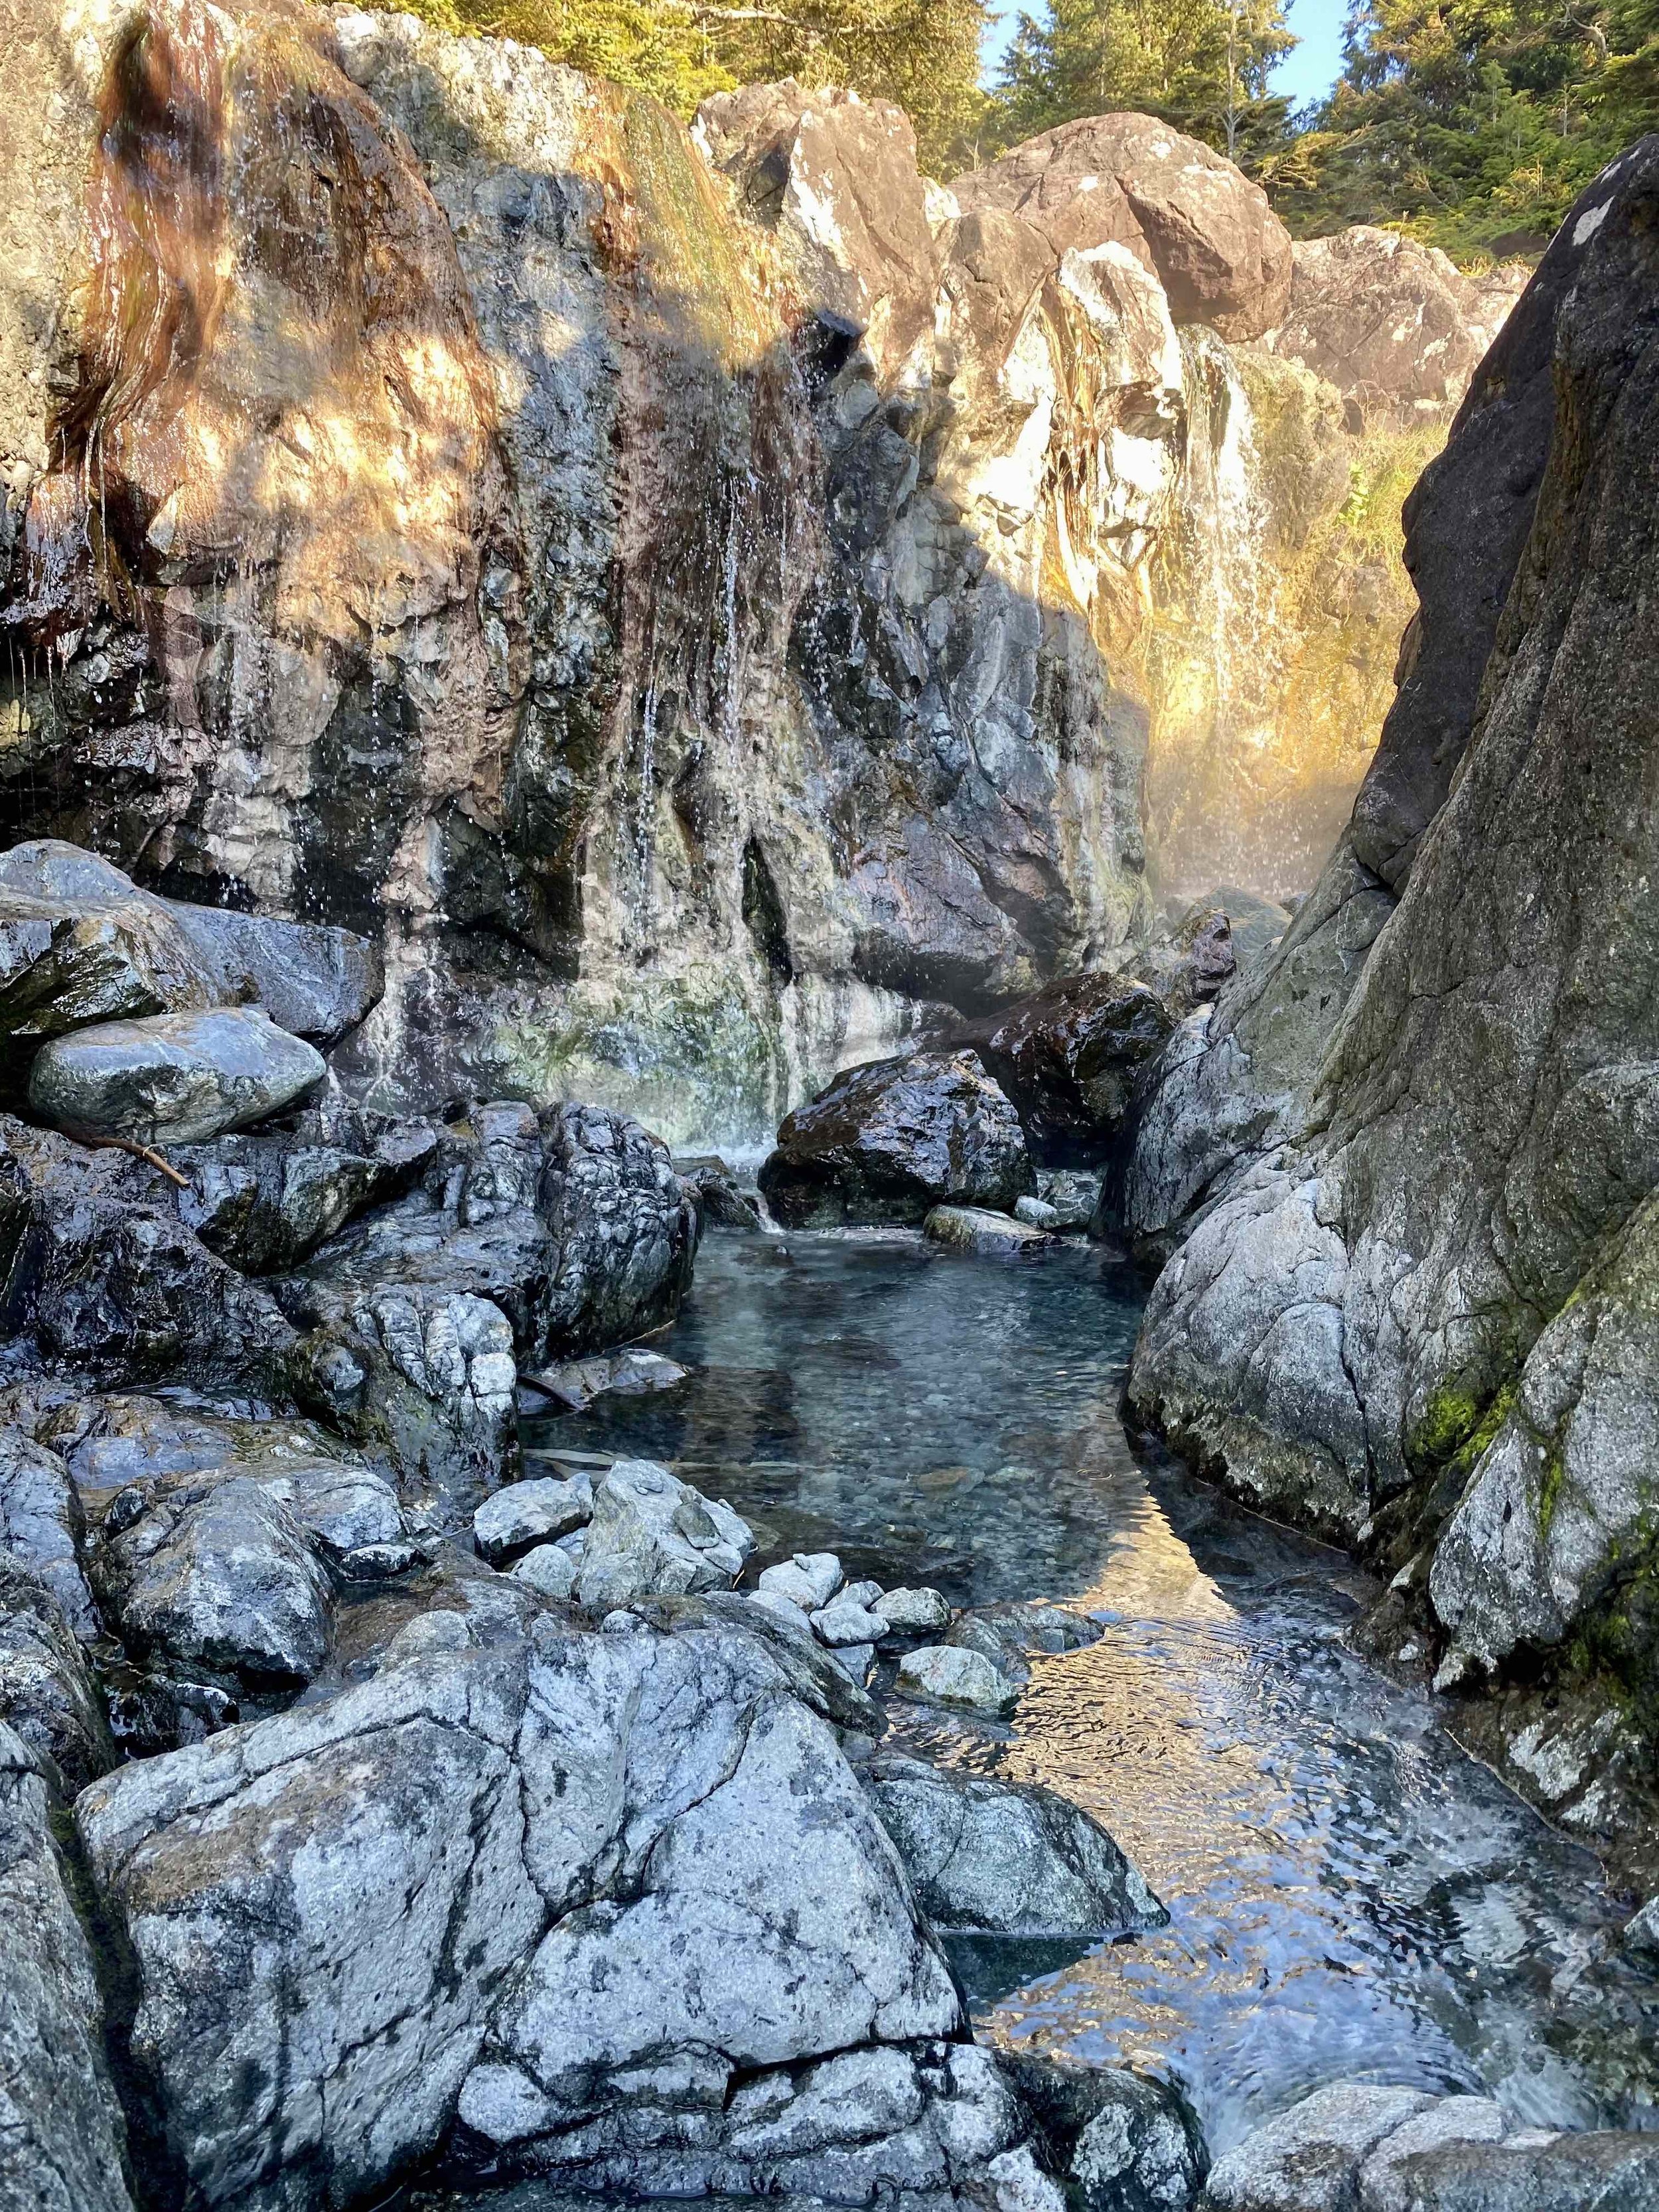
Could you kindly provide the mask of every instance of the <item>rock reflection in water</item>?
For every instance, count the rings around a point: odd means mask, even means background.
[[[1433,1700],[1392,1685],[1339,1641],[1368,1586],[1342,1557],[1252,1518],[1164,1462],[1138,1462],[1116,1412],[1139,1309],[1138,1283],[1098,1249],[1073,1243],[1033,1261],[970,1261],[890,1232],[708,1241],[683,1318],[656,1346],[695,1370],[686,1385],[647,1399],[617,1399],[526,1431],[532,1447],[646,1452],[696,1465],[699,1485],[730,1498],[764,1536],[757,1567],[795,1548],[836,1548],[853,1574],[937,1583],[957,1603],[1062,1596],[1104,1624],[1100,1643],[1065,1656],[1038,1657],[1012,1725],[990,1728],[894,1701],[895,1746],[1050,1784],[1100,1816],[1172,1910],[1170,1929],[1076,1954],[982,1938],[953,1945],[982,2033],[1000,2040],[1178,2075],[1220,2151],[1250,2122],[1324,2081],[1360,2075],[1438,2088],[1487,2087],[1524,2118],[1551,2125],[1639,2124],[1655,2112],[1659,1992],[1617,1956],[1613,1911],[1590,1856],[1551,1832],[1441,1732]]]

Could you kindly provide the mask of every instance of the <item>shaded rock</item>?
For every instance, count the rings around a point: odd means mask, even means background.
[[[25,1568],[0,1560],[0,1717],[40,1760],[50,1762],[66,1799],[116,1764],[116,1754],[101,1696],[82,1650],[52,1590]]]
[[[1217,2161],[1211,2172],[1203,2203],[1206,2212],[1343,2212],[1354,2203],[1356,2178],[1362,2164],[1388,2136],[1434,2106],[1435,2100],[1420,2091],[1340,2081],[1316,2094],[1255,2131]]]
[[[998,2059],[1036,2123],[1035,2140],[1048,2168],[1073,2183],[1086,2212],[1189,2212],[1209,2164],[1197,2118],[1174,2086],[1117,2068],[1083,2068],[1068,2061],[1004,2049]]]
[[[983,1256],[1018,1256],[1043,1249],[1054,1243],[1053,1232],[1012,1215],[970,1207],[944,1206],[933,1208],[923,1220],[923,1233],[932,1241],[959,1251]]]
[[[593,1490],[592,1517],[586,1527],[577,1588],[581,1603],[595,1611],[626,1605],[639,1597],[695,1594],[731,1586],[754,1545],[748,1526],[722,1502],[711,1501],[659,1464],[647,1461],[617,1462]]]
[[[1659,1898],[1649,1899],[1627,1922],[1621,1934],[1621,1946],[1628,1954],[1650,1969],[1659,1966]]]
[[[1027,1194],[1017,1200],[1013,1210],[1016,1219],[1030,1226],[1051,1232],[1058,1232],[1060,1217],[1057,1209],[1044,1200]]]
[[[755,1199],[740,1188],[730,1168],[720,1158],[678,1161],[675,1164],[696,1206],[701,1223],[749,1232],[760,1232],[765,1226],[761,1210]]]
[[[1200,902],[1179,918],[1167,936],[1154,940],[1129,970],[1155,990],[1176,1021],[1182,1020],[1202,1005],[1212,1003],[1236,971],[1239,956],[1230,915],[1222,905]]]
[[[32,1064],[28,1095],[32,1112],[74,1133],[92,1137],[121,1136],[148,1145],[198,1142],[267,1118],[313,1086],[326,1071],[315,1048],[279,1029],[258,1009],[234,1008],[92,1024],[48,1043]]]
[[[36,1577],[52,1592],[72,1630],[84,1639],[97,1635],[97,1620],[79,1561],[85,1522],[80,1498],[62,1459],[15,1426],[0,1427],[0,1553]]]
[[[1109,971],[1069,977],[953,1035],[952,1047],[973,1050],[1014,1105],[1036,1156],[1048,1162],[1083,1162],[1104,1157],[1127,1111],[1135,1073],[1160,1048],[1172,1025],[1170,1013],[1154,991],[1141,982]]]
[[[132,1653],[256,1692],[291,1692],[316,1675],[329,1653],[333,1589],[296,1515],[256,1479],[230,1474],[221,1480],[179,1477],[147,1499],[136,1488],[123,1494],[134,1508],[94,1554],[93,1575],[101,1603]]]
[[[174,901],[169,903],[174,921],[214,974],[222,1004],[256,1004],[280,1029],[325,1048],[361,1024],[385,989],[381,954],[371,939],[351,930]]]
[[[778,1146],[760,1170],[760,1187],[774,1212],[789,1227],[850,1221],[921,1221],[932,1206],[945,1201],[1006,1207],[1032,1183],[1032,1170],[1016,1111],[973,1052],[915,1055],[872,1063],[842,1073],[810,1103],[790,1114],[778,1130]]]
[[[940,1632],[951,1626],[951,1607],[941,1593],[931,1588],[901,1588],[882,1593],[881,1610],[893,1635],[924,1635]]]
[[[947,1645],[932,1645],[908,1651],[899,1661],[896,1683],[898,1692],[921,1699],[999,1717],[1011,1711],[1018,1698],[1019,1686],[980,1651]]]
[[[1042,233],[1056,252],[1115,241],[1127,246],[1163,283],[1175,321],[1207,323],[1229,339],[1256,338],[1281,321],[1292,284],[1291,244],[1261,189],[1210,148],[1147,116],[1121,113],[1085,118],[1042,134],[996,161],[954,180],[952,190],[964,213],[994,208],[1016,213]]]
[[[497,1565],[532,1545],[544,1545],[587,1524],[593,1513],[593,1484],[586,1475],[579,1474],[565,1480],[545,1478],[526,1480],[502,1487],[477,1507],[472,1516],[474,1541],[479,1554]]]
[[[27,1744],[0,1722],[0,1911],[7,1932],[0,1954],[0,2201],[35,2212],[133,2212],[125,2176],[125,2126],[102,2048],[103,2007],[88,1942],[78,1921],[52,1827],[49,1790]]]
[[[1102,1176],[1097,1173],[1061,1169],[1038,1173],[1038,1198],[1051,1208],[1056,1217],[1053,1225],[1060,1233],[1081,1233],[1089,1231],[1101,1199]]]
[[[33,1340],[41,1355],[111,1382],[137,1382],[187,1373],[194,1384],[246,1390],[267,1399],[283,1397],[295,1334],[270,1296],[212,1255],[176,1217],[177,1190],[155,1169],[117,1151],[88,1151],[64,1137],[0,1116],[0,1328]]]
[[[133,2050],[156,2083],[167,2142],[204,2203],[268,2212],[361,2196],[437,2148],[458,2109],[471,2143],[523,2170],[648,2175],[658,2154],[714,2173],[824,2152],[836,2130],[817,2100],[785,2144],[739,2138],[808,2087],[791,2069],[882,2043],[958,2034],[960,2002],[891,1850],[825,1723],[796,1702],[765,1643],[690,1619],[667,1636],[637,1624],[600,1636],[574,1633],[544,1610],[516,1627],[440,1611],[410,1623],[361,1686],[125,1771],[82,1794],[76,1816],[97,1878],[131,1946],[138,1980]],[[1018,2131],[1013,2106],[943,2045],[941,2098],[981,2112],[984,2157],[1008,2146]],[[174,1933],[185,1905],[198,1941],[182,1955]],[[662,2129],[665,2111],[699,2116],[696,2130]],[[769,2079],[731,2094],[736,2065]],[[266,1905],[275,1881],[284,1902],[275,1923]],[[934,2169],[951,2171],[932,2130]]]
[[[1456,407],[1525,281],[1526,270],[1504,271],[1504,284],[1486,289],[1462,275],[1445,253],[1398,234],[1361,224],[1325,237],[1297,242],[1289,304],[1267,343],[1275,352],[1299,361],[1343,394],[1356,428],[1449,416]]]
[[[1086,1814],[1047,1789],[936,1768],[914,1759],[884,1754],[863,1766],[860,1776],[908,1869],[922,1908],[935,1926],[1005,1934],[1093,1936],[1165,1924],[1170,1916],[1109,1834]]]
[[[191,1188],[178,1199],[179,1217],[212,1251],[246,1274],[277,1273],[298,1267],[356,1215],[405,1190],[422,1162],[418,1149],[410,1156],[363,1155],[273,1133],[222,1136],[205,1145],[169,1146],[169,1163],[189,1177]]]

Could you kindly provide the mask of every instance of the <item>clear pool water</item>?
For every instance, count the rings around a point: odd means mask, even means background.
[[[675,1390],[526,1425],[530,1445],[661,1456],[746,1515],[763,1540],[756,1567],[797,1548],[836,1548],[851,1573],[938,1584],[959,1605],[1052,1596],[1093,1614],[1105,1632],[1087,1650],[1034,1661],[1033,1679],[1010,1726],[975,1726],[896,1700],[889,1708],[898,1741],[947,1761],[1043,1781],[1097,1814],[1137,1860],[1172,1912],[1169,1929],[1083,1952],[984,1938],[955,1948],[982,2035],[1103,2063],[1128,2062],[1179,2077],[1204,2118],[1213,2150],[1308,2089],[1341,2075],[1492,2092],[1531,2122],[1576,2126],[1659,2121],[1659,1990],[1617,1954],[1618,1912],[1589,1855],[1553,1832],[1444,1735],[1432,1698],[1398,1687],[1345,1649],[1341,1635],[1370,1588],[1345,1558],[1253,1518],[1158,1455],[1136,1455],[1117,1412],[1142,1296],[1135,1276],[1080,1241],[1018,1262],[966,1259],[896,1231],[707,1240],[683,1316],[653,1344],[693,1370]]]

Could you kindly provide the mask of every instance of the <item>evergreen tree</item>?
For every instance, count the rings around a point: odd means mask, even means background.
[[[1466,258],[1540,246],[1586,183],[1632,139],[1659,125],[1659,0],[1359,0],[1349,19],[1344,76],[1298,137],[1266,164],[1264,180],[1292,229],[1314,235],[1358,221],[1392,223]]]

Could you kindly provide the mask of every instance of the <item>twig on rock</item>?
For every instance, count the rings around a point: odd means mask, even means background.
[[[189,1179],[154,1150],[131,1139],[118,1136],[82,1136],[77,1140],[91,1149],[119,1149],[145,1162],[165,1176],[181,1189],[190,1189]]]

